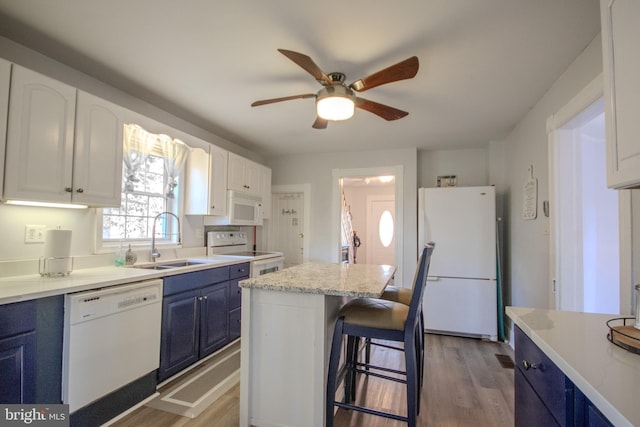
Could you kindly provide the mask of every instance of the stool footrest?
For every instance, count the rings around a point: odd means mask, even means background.
[[[371,345],[375,345],[377,346],[395,350],[400,351],[404,351],[404,348],[395,346],[389,345],[374,341],[370,340],[369,343]]]
[[[353,369],[354,372],[372,376],[379,378],[380,378],[393,381],[400,383],[405,384],[407,383],[406,379],[403,379],[386,375],[370,371],[368,371],[360,369]]]
[[[356,370],[363,373],[367,373],[369,369],[373,369],[386,372],[393,373],[406,376],[406,371],[397,370],[395,369],[378,366],[362,362],[355,362]],[[357,367],[363,367],[367,369],[367,371],[363,371],[359,369],[357,369]]]
[[[355,410],[356,411],[387,418],[405,422],[408,422],[408,417],[403,416],[391,413],[379,411],[372,409],[364,407],[357,406],[352,404],[339,402],[334,402],[334,405],[347,409]]]

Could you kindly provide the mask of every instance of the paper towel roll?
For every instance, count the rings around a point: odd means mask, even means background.
[[[51,230],[46,230],[45,237],[44,258],[65,258],[70,256],[71,238],[72,230],[49,229]]]

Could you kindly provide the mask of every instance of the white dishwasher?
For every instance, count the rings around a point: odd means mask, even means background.
[[[70,413],[153,371],[159,367],[162,302],[162,280],[158,279],[65,295],[65,312],[62,391],[63,402],[69,404]]]

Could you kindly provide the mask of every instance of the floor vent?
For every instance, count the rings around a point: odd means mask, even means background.
[[[495,355],[499,362],[502,367],[506,369],[514,369],[514,363],[512,359],[509,355],[499,354],[495,354]]]

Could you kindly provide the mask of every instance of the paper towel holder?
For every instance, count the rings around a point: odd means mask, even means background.
[[[43,277],[61,277],[68,276],[73,270],[73,257],[69,256],[70,257],[39,257],[39,274]]]

